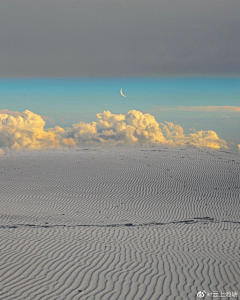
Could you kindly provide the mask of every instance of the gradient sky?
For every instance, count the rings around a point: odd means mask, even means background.
[[[220,138],[225,140],[234,151],[240,142],[239,136],[240,120],[240,77],[224,78],[188,77],[176,78],[161,78],[127,77],[125,78],[64,78],[58,79],[54,78],[36,79],[0,79],[0,113],[8,113],[8,110],[21,113],[25,110],[29,110],[43,117],[46,122],[45,128],[60,126],[64,128],[70,127],[80,121],[90,123],[97,120],[96,114],[109,110],[114,114],[126,114],[131,110],[137,110],[144,113],[151,113],[159,123],[172,122],[183,127],[185,133],[190,133],[193,128],[197,130],[214,130]],[[127,97],[123,98],[120,94],[121,86]],[[7,131],[2,130],[2,134]]]
[[[240,5],[238,0],[123,0],[119,1],[109,0],[10,0],[0,0],[0,77],[16,77],[101,76],[142,76],[198,74],[240,74],[240,37],[239,33],[240,23]]]

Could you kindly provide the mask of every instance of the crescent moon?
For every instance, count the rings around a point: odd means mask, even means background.
[[[125,97],[127,96],[123,94],[122,89],[121,87],[120,92],[121,96]]]

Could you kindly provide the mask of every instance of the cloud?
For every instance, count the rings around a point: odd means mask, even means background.
[[[240,153],[240,144],[238,144],[238,149]]]
[[[97,122],[86,123],[80,122],[77,124],[73,124],[73,127],[68,129],[64,135],[68,138],[72,138],[78,143],[86,143],[95,144],[114,145],[118,144],[127,145],[141,143],[163,143],[166,141],[160,128],[158,123],[153,116],[147,113],[145,114],[139,111],[131,110],[126,115],[118,114],[113,114],[109,111],[105,111],[96,115],[97,119]]]
[[[240,107],[238,106],[229,106],[225,105],[227,106],[185,106],[167,107],[159,107],[163,110],[170,111],[176,111],[174,110],[181,111],[187,111],[194,112],[194,111],[198,112],[202,111],[203,112],[240,112]]]
[[[0,156],[3,155],[5,154],[3,153],[5,153],[3,149],[0,148]]]
[[[198,147],[208,147],[218,149],[223,148],[228,149],[226,141],[221,139],[217,136],[216,132],[212,131],[213,130],[203,131],[204,130],[198,131],[194,130],[194,133],[190,133],[189,135],[185,135],[182,127],[178,125],[174,125],[173,123],[169,122],[165,122],[165,124],[160,124],[163,126],[163,130],[165,133],[168,142],[173,144],[174,145],[190,145]]]
[[[23,114],[17,111],[11,111],[8,109],[2,109],[1,111],[0,109],[0,114],[7,114],[15,116],[20,116]]]
[[[185,135],[182,127],[171,122],[159,123],[155,120],[154,116],[150,114],[135,110],[130,110],[126,115],[120,114],[114,114],[109,111],[104,111],[101,113],[96,114],[97,120],[89,123],[81,122],[71,125],[73,126],[65,129],[58,126],[49,129],[45,129],[45,122],[42,117],[26,109],[22,114],[15,114],[15,116],[7,113],[0,113],[0,147],[7,149],[41,149],[67,146],[88,145],[97,145],[106,146],[125,145],[148,144],[156,143],[157,144],[182,145],[192,145],[198,147],[209,147],[217,149],[222,148],[227,148],[227,144],[224,140],[220,139],[214,131],[195,131],[191,134]]]
[[[204,111],[209,112],[226,111],[231,111],[240,112],[240,107],[236,106],[188,106],[184,107],[182,106],[178,106],[177,108],[178,110],[193,111]]]
[[[57,129],[53,130],[46,131],[44,130],[45,122],[40,115],[38,115],[26,109],[23,113],[15,116],[5,113],[0,113],[0,146],[9,149],[20,149],[24,148],[31,149],[38,149],[52,147],[56,146],[58,141],[55,138]]]
[[[54,125],[55,125],[55,120],[53,118],[45,116],[41,116],[44,121],[49,122],[49,124]]]

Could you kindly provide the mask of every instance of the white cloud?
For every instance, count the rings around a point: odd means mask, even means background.
[[[126,115],[120,114],[113,114],[109,111],[105,111],[96,115],[98,121],[89,123],[81,122],[74,124],[70,128],[64,129],[58,126],[50,129],[44,129],[45,123],[42,117],[26,109],[22,114],[15,114],[15,116],[5,113],[0,113],[0,147],[8,149],[35,149],[59,147],[67,145],[72,146],[85,144],[94,145],[116,145],[120,144],[124,145],[157,143],[158,144],[185,145],[191,145],[199,147],[209,147],[217,149],[222,148],[227,148],[226,141],[219,139],[215,131],[196,131],[186,136],[182,127],[171,122],[158,123],[151,114],[134,110],[130,110]]]
[[[227,105],[223,106],[184,106],[166,107],[160,107],[158,106],[154,108],[158,109],[159,108],[164,111],[180,111],[199,112],[240,112],[240,106],[230,106]]]
[[[185,106],[187,107],[180,106],[176,107],[180,110],[191,111],[206,111],[210,112],[221,111],[233,111],[240,112],[240,107],[238,106],[229,106],[225,105],[227,106]]]

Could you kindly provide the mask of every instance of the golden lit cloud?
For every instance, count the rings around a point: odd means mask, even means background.
[[[45,122],[40,115],[38,115],[26,109],[22,114],[15,116],[4,113],[0,113],[0,147],[11,149],[20,149],[24,148],[29,149],[37,149],[53,147],[57,146],[57,140],[55,140],[55,130],[44,131]]]
[[[174,145],[190,145],[198,147],[208,147],[218,149],[223,148],[228,149],[226,141],[219,139],[219,138],[215,132],[211,130],[206,131],[200,130],[202,131],[194,131],[194,133],[191,133],[187,135],[184,134],[184,132],[183,128],[179,125],[174,125],[173,123],[169,122],[165,122],[165,124],[160,124],[163,126],[163,130],[165,133],[168,142]]]
[[[41,116],[27,110],[21,114],[9,115],[5,109],[4,113],[0,113],[0,147],[7,149],[37,149],[67,146],[86,145],[101,145],[105,146],[124,145],[149,144],[192,145],[198,147],[209,147],[217,149],[222,148],[227,148],[227,143],[223,140],[219,139],[218,135],[213,130],[205,131],[196,131],[186,136],[182,127],[171,122],[159,123],[155,120],[154,116],[150,114],[135,110],[130,110],[126,115],[120,114],[114,114],[109,111],[105,111],[96,115],[98,121],[89,123],[81,122],[74,124],[70,128],[64,129],[58,126],[49,129],[45,129],[45,122]]]

